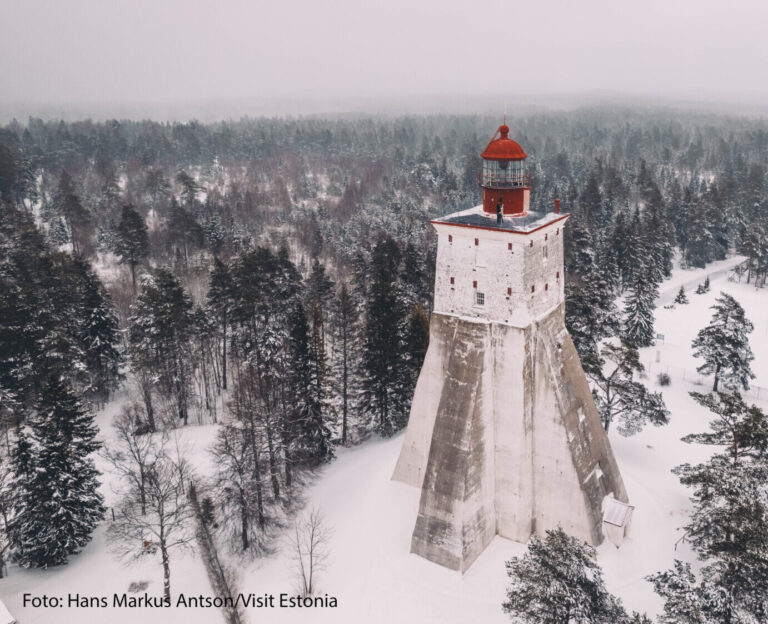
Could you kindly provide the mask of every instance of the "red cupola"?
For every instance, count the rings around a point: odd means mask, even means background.
[[[527,156],[519,144],[509,137],[509,126],[502,124],[481,156],[483,160],[483,168],[479,175],[480,184],[483,189],[483,211],[489,215],[497,215],[498,204],[501,203],[503,215],[515,217],[524,216],[528,213],[530,197],[530,176],[524,169],[523,163]]]

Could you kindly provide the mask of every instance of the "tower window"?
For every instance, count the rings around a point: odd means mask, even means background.
[[[543,256],[544,258],[548,258],[548,248],[545,244],[545,246],[543,246]]]
[[[474,241],[475,246],[478,246],[479,244],[479,239],[477,238],[475,238]]]
[[[545,234],[545,241],[548,240],[548,234]]]
[[[450,279],[450,284],[453,285],[454,285],[454,281],[455,281],[453,276],[451,276]]]
[[[559,235],[559,228],[557,228],[556,233],[556,235]]]
[[[476,301],[477,305],[484,305],[485,301],[484,297],[484,293],[478,292],[476,294]]]
[[[512,291],[511,287],[508,287],[507,291],[507,295],[511,297]]]
[[[559,279],[560,277],[559,270],[556,274],[556,278]]]
[[[545,283],[545,291],[549,290],[548,289],[548,283]]]
[[[508,250],[511,251],[512,251],[512,243],[508,243]]]
[[[449,234],[448,237],[448,242],[451,243],[452,243],[453,237],[452,239],[452,235]]]
[[[473,281],[473,288],[476,289],[477,287],[477,281]]]
[[[531,293],[534,293],[535,291],[535,285],[532,285],[531,288]]]
[[[533,245],[533,240],[531,240],[529,245],[532,249]]]

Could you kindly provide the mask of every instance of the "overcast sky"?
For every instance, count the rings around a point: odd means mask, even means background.
[[[478,95],[504,93],[583,93],[595,90],[609,90],[652,97],[768,102],[768,2],[764,0],[479,0],[460,2],[453,0],[270,0],[0,0],[0,101],[51,103],[84,102],[105,103],[244,98],[331,98],[457,94]]]

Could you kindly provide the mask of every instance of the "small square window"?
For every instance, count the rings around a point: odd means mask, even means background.
[[[476,301],[477,305],[484,305],[484,293],[478,292],[476,294]]]

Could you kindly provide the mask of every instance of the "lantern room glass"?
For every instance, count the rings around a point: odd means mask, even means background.
[[[510,188],[528,186],[530,182],[529,176],[523,168],[523,160],[483,160],[482,181],[483,186],[498,188]]]

